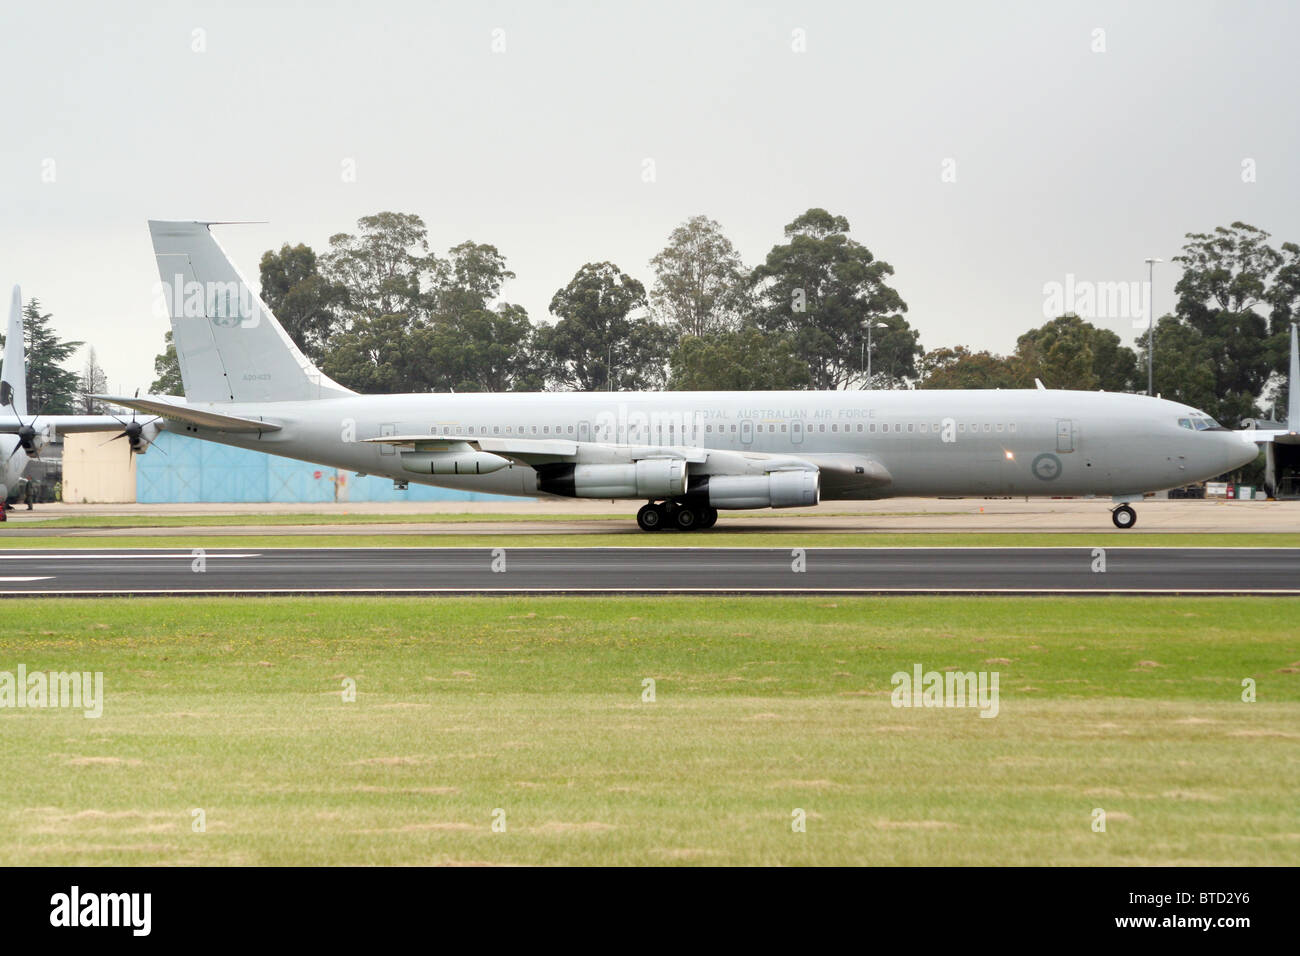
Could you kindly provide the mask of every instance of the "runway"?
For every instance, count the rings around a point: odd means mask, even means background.
[[[787,548],[605,548],[431,549],[427,548],[211,549],[23,550],[0,553],[0,596],[35,595],[469,594],[484,593],[798,593],[927,594],[982,593],[1041,594],[1101,593],[1300,594],[1300,549],[1244,548],[981,548],[785,549]]]

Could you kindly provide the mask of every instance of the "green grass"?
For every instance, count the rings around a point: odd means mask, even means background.
[[[1300,533],[1138,533],[1101,529],[1094,532],[1062,533],[1009,532],[933,532],[882,533],[866,532],[828,533],[793,529],[787,532],[731,531],[724,528],[693,534],[670,532],[646,535],[631,523],[620,532],[571,534],[535,534],[514,532],[349,534],[197,534],[186,532],[152,535],[69,535],[6,537],[0,529],[0,548],[126,548],[423,547],[472,548],[517,547],[882,547],[962,548],[967,547],[1258,547],[1279,548],[1300,547]]]
[[[100,720],[61,710],[0,710],[7,780],[0,796],[0,863],[744,863],[1299,864],[1300,639],[1293,624],[1300,604],[1287,599],[606,598],[5,601],[0,670],[103,670],[107,701]],[[984,720],[973,710],[894,709],[889,675],[914,664],[1000,672],[1000,715]],[[1257,680],[1259,702],[1241,702],[1241,680]],[[1110,814],[1106,834],[1090,829],[1096,807]],[[192,809],[205,809],[207,832],[191,832]],[[807,833],[790,832],[795,808],[808,814]],[[357,702],[340,699],[344,678],[356,680]],[[644,678],[657,680],[655,703],[641,701]],[[496,808],[506,811],[506,833],[490,832]]]

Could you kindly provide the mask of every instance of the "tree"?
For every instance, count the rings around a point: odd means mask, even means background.
[[[1170,314],[1158,320],[1155,331],[1157,360],[1154,366],[1154,387],[1157,394],[1206,411],[1217,419],[1222,415],[1213,347],[1200,332]]]
[[[300,243],[294,246],[284,243],[278,252],[269,250],[263,254],[260,264],[261,297],[298,347],[313,363],[319,365],[326,355],[331,337],[341,324],[341,311],[348,298],[347,290],[325,278],[319,271],[316,253],[307,245]]]
[[[108,389],[107,377],[103,369],[98,364],[95,349],[90,347],[79,382],[79,387],[81,394],[80,411],[87,415],[103,414],[107,406],[105,402],[93,399],[93,395],[106,393]]]
[[[346,312],[349,319],[401,316],[409,322],[422,317],[426,311],[424,293],[435,285],[437,276],[448,268],[446,263],[429,253],[425,223],[418,215],[382,212],[357,220],[358,235],[339,233],[330,238],[331,251],[320,258],[320,272],[328,282],[346,289]]]
[[[438,260],[438,268],[429,299],[429,310],[436,320],[487,310],[490,304],[499,297],[502,285],[516,275],[506,267],[506,259],[494,246],[466,241],[450,249],[448,260]]]
[[[538,346],[546,363],[550,380],[557,388],[596,391],[617,387],[624,390],[652,389],[663,385],[672,333],[646,316],[632,317],[632,310],[646,306],[645,287],[610,262],[584,264],[567,286],[557,291],[550,304],[550,310],[558,319],[555,325],[538,330]]]
[[[437,370],[438,379],[432,383],[435,389],[462,392],[500,392],[516,390],[540,390],[544,385],[544,374],[532,346],[536,332],[522,306],[504,305],[497,311],[482,309],[449,316],[430,329],[418,333],[416,349],[430,357],[429,367]]]
[[[1173,258],[1185,270],[1175,288],[1178,297],[1173,320],[1161,319],[1156,328],[1154,366],[1157,391],[1166,397],[1198,406],[1227,425],[1234,426],[1244,418],[1260,416],[1257,404],[1274,372],[1283,364],[1285,327],[1295,299],[1287,294],[1296,274],[1288,269],[1294,257],[1284,245],[1282,253],[1268,245],[1269,233],[1241,221],[1217,228],[1211,233],[1188,233],[1182,254]],[[1138,337],[1140,364],[1146,363],[1146,338]],[[1207,389],[1203,377],[1208,370],[1214,380]],[[1273,308],[1268,316],[1259,311],[1267,305]],[[1171,375],[1176,369],[1192,377]]]
[[[409,321],[403,315],[386,315],[375,317],[358,317],[349,329],[334,336],[322,369],[327,375],[344,386],[363,393],[407,393],[428,391],[430,381],[437,373],[429,368],[425,356],[417,353]]]
[[[650,261],[657,278],[650,295],[650,301],[659,319],[673,328],[679,336],[703,337],[734,327],[748,310],[747,278],[740,256],[717,222],[698,214],[673,230],[666,247]]]
[[[671,359],[672,374],[668,387],[674,390],[780,390],[807,389],[811,378],[807,364],[795,355],[791,337],[766,333],[751,324],[738,329],[718,331],[704,336],[687,335],[680,339]]]
[[[916,387],[925,389],[1016,388],[1033,387],[1032,377],[1026,377],[1025,370],[1015,359],[996,355],[987,351],[973,352],[964,345],[930,350],[918,362],[919,381]]]
[[[184,388],[172,332],[169,328],[164,337],[165,348],[163,353],[156,355],[154,362],[155,381],[149,387],[150,394],[184,396]]]
[[[757,322],[767,331],[791,334],[799,357],[809,365],[813,388],[834,389],[852,385],[898,385],[916,374],[915,360],[922,353],[915,334],[902,315],[907,305],[886,280],[895,271],[887,262],[876,260],[869,249],[848,237],[849,221],[819,208],[810,209],[785,227],[786,244],[775,246],[751,277],[758,300]],[[878,376],[873,357],[873,383],[866,383],[860,358],[866,322],[883,323],[889,326],[875,354],[881,358]]]
[[[39,300],[32,298],[23,310],[26,363],[26,389],[28,409],[30,414],[73,414],[78,406],[79,376],[61,366],[85,343],[80,341],[62,341],[50,326],[51,313],[41,313]],[[0,347],[4,347],[4,337],[0,334]]]
[[[308,326],[322,331],[304,338],[323,354],[317,363],[339,383],[362,392],[422,392],[434,390],[501,390],[542,387],[544,378],[532,348],[536,335],[523,307],[497,302],[505,282],[514,277],[497,247],[469,240],[451,248],[446,259],[429,252],[425,225],[419,216],[386,212],[358,219],[358,235],[339,234],[331,238],[331,251],[319,260],[320,284],[307,285],[303,297],[318,321]],[[306,247],[282,247],[279,255],[269,252],[263,261],[291,278],[311,275]],[[302,278],[287,287],[297,292]]]
[[[1040,378],[1049,388],[1090,390],[1129,391],[1137,387],[1139,379],[1136,353],[1122,345],[1119,336],[1110,330],[1099,328],[1073,314],[1056,318],[1040,327],[1022,334],[1017,341],[1016,354],[1029,378]]]

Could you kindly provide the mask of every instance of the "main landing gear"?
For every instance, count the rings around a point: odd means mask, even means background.
[[[717,509],[687,501],[670,500],[657,503],[652,501],[643,506],[637,513],[637,522],[642,531],[653,532],[671,529],[683,531],[705,530],[712,527],[718,521],[718,513]]]
[[[1112,520],[1116,527],[1122,530],[1126,530],[1131,528],[1135,525],[1137,518],[1136,513],[1132,507],[1125,503],[1112,511]]]

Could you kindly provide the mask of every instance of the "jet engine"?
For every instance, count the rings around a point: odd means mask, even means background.
[[[666,458],[662,459],[647,459],[625,464],[553,464],[537,466],[539,491],[569,497],[614,498],[662,498],[679,497],[686,492],[687,464],[683,459]]]
[[[812,470],[800,469],[745,476],[721,475],[704,476],[691,484],[690,496],[706,499],[710,507],[721,510],[815,506],[819,500],[819,472]]]

